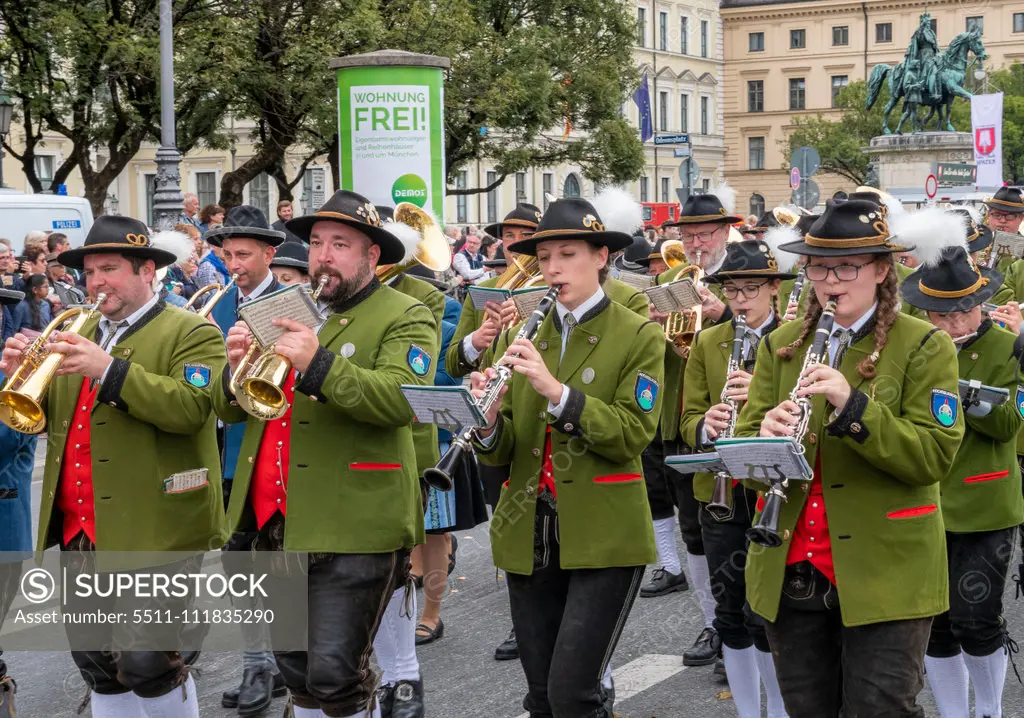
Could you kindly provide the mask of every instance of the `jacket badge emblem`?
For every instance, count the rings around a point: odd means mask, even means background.
[[[659,388],[658,383],[650,376],[642,372],[638,372],[634,390],[634,396],[638,405],[644,413],[651,413],[655,407]]]
[[[417,376],[425,376],[428,374],[431,362],[431,358],[429,354],[421,348],[415,345],[411,345],[407,355],[407,361],[410,367]]]
[[[933,416],[940,426],[947,428],[951,427],[956,423],[959,404],[959,398],[956,394],[940,389],[933,389],[931,399],[931,411]]]
[[[184,366],[184,378],[189,384],[198,388],[205,388],[210,384],[211,378],[211,368],[205,364],[187,363]]]

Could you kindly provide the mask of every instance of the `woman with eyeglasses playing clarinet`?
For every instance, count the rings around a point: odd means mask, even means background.
[[[640,224],[640,206],[617,190],[594,200],[566,199],[551,203],[534,235],[517,243],[518,252],[537,256],[546,285],[561,287],[556,300],[533,339],[516,337],[518,326],[503,334],[495,353],[514,370],[499,411],[496,401],[475,448],[482,463],[512,466],[489,530],[495,565],[506,572],[514,627],[529,690],[523,704],[532,718],[612,717],[612,695],[600,683],[638,591],[646,564],[657,556],[641,467],[641,452],[654,435],[660,408],[664,337],[660,326],[609,300],[601,286],[607,272],[608,254],[630,244],[630,231]],[[617,232],[605,227],[601,217],[625,217],[636,223]],[[478,397],[494,370],[471,376]]]
[[[951,470],[941,479],[943,517],[949,561],[950,610],[934,619],[926,657],[927,677],[942,718],[969,716],[969,685],[973,685],[976,716],[1002,717],[1001,701],[1008,661],[1006,625],[1002,600],[1017,527],[1024,519],[1024,505],[1015,441],[1022,425],[1024,390],[1017,383],[1017,362],[1013,355],[1016,334],[1001,328],[983,314],[982,306],[1001,288],[1002,276],[994,269],[980,268],[969,255],[968,237],[978,231],[971,216],[931,209],[933,228],[917,242],[919,252],[928,240],[927,252],[921,252],[919,269],[902,283],[903,300],[927,312],[931,323],[951,336],[957,347],[960,380],[979,383],[976,393],[964,395],[965,435]],[[1006,392],[1000,404],[990,390]]]
[[[959,404],[955,348],[949,336],[925,322],[901,313],[893,253],[912,250],[890,234],[885,209],[865,200],[832,201],[801,242],[783,244],[781,249],[807,256],[806,274],[814,289],[804,318],[783,325],[761,342],[755,371],[736,432],[738,436],[795,437],[801,409],[793,399],[810,401],[809,426],[799,435],[814,480],[788,482],[776,528],[756,517],[751,539],[777,547],[749,551],[746,571],[747,595],[752,610],[763,618],[786,708],[791,718],[834,718],[844,716],[924,717],[915,699],[923,686],[923,662],[933,617],[949,609],[945,538],[937,484],[951,467],[965,428]],[[821,340],[824,361],[802,366],[819,326],[824,330],[832,326]],[[821,310],[824,303],[834,308],[834,318]]]
[[[689,446],[710,450],[715,440],[732,432],[740,406],[745,402],[759,344],[780,324],[773,307],[782,280],[795,278],[794,274],[781,270],[772,247],[780,238],[799,239],[799,233],[775,227],[762,238],[728,244],[724,263],[716,273],[706,278],[706,283],[720,286],[732,315],[732,320],[698,332],[693,342],[684,377],[684,408],[680,423],[681,438]],[[765,686],[770,718],[786,716],[762,622],[746,609],[744,571],[747,549],[746,529],[750,529],[758,494],[727,475],[703,472],[693,476],[693,492],[700,505],[700,525],[710,574],[711,592],[716,600],[714,626],[722,642],[727,678],[739,718],[760,718],[761,681]],[[780,256],[791,263],[796,256],[780,252]]]

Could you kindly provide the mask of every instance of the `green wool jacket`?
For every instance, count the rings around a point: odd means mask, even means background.
[[[1011,355],[1015,338],[1013,334],[986,320],[979,329],[979,337],[961,347],[958,355],[960,378],[965,380],[976,379],[986,385],[1007,388],[1011,399],[982,418],[965,414],[966,429],[963,441],[952,466],[941,482],[941,507],[946,530],[959,533],[1004,529],[1024,522],[1024,501],[1021,490],[1021,475],[1016,456],[1015,439],[1024,424],[1021,412],[1024,408],[1024,389],[1018,386],[1015,375],[1016,362]]]
[[[399,389],[402,384],[428,384],[427,373],[438,358],[437,332],[429,308],[409,297],[375,281],[342,311],[331,314],[319,330],[320,347],[306,372],[295,382],[284,543],[285,550],[342,553],[386,553],[424,542],[423,512],[412,431],[413,411]],[[247,422],[228,510],[228,522],[234,531],[256,527],[248,498],[249,486],[265,423],[241,411],[229,389],[229,377],[227,369],[216,379],[213,393],[215,411],[225,423]]]
[[[437,328],[437,347],[441,345],[442,320],[445,312],[445,298],[442,292],[429,283],[407,274],[401,274],[389,284],[394,289],[422,303],[430,310]],[[437,426],[433,424],[414,422],[412,426],[418,472],[421,477],[425,470],[436,465],[440,457]],[[424,378],[426,383],[433,384],[436,376],[437,361],[432,361]]]
[[[531,575],[534,563],[534,519],[546,434],[549,426],[558,507],[561,568],[568,569],[646,565],[656,558],[651,516],[641,469],[641,453],[655,435],[663,374],[661,328],[605,297],[577,326],[570,337],[560,362],[561,331],[553,308],[533,341],[553,376],[571,388],[565,409],[557,420],[547,412],[547,399],[537,393],[522,375],[514,374],[504,399],[495,432],[489,445],[477,444],[479,461],[496,466],[511,464],[511,472],[491,521],[490,534],[495,566],[512,573]],[[515,328],[503,334],[498,351],[515,335]]]
[[[878,359],[876,378],[865,380],[855,366],[873,351],[872,321],[855,338],[839,368],[854,390],[838,417],[820,394],[814,397],[811,423],[803,443],[809,465],[821,460],[823,489],[843,625],[854,626],[936,615],[948,610],[949,596],[945,533],[939,504],[939,482],[950,470],[965,430],[957,393],[956,351],[949,336],[922,321],[899,312]],[[758,436],[763,415],[787,398],[797,382],[810,337],[806,338],[790,360],[781,359],[774,350],[794,342],[801,332],[802,321],[784,323],[761,342],[747,403],[741,412],[736,436]],[[810,481],[790,484],[780,518],[783,545],[749,552],[746,574],[747,596],[753,611],[772,622],[776,619],[792,532],[805,503]],[[954,412],[950,423],[943,425],[938,419],[947,400]]]
[[[196,315],[159,302],[130,327],[111,350],[112,361],[89,416],[97,550],[104,551],[204,551],[222,547],[229,535],[225,522],[215,415],[212,411],[212,378],[220,374],[226,364],[224,342],[218,327]],[[68,434],[83,381],[81,374],[55,377],[46,400],[48,438],[37,546],[39,552],[61,542],[63,515],[55,503]],[[206,469],[206,484],[176,493],[165,492],[165,481],[176,473]],[[98,340],[99,315],[86,324],[81,335]]]
[[[479,358],[477,362],[470,362],[466,359],[462,345],[464,339],[482,325],[486,313],[475,308],[471,297],[467,294],[462,305],[462,309],[455,333],[450,342],[445,357],[445,367],[448,374],[454,378],[467,376],[480,365]],[[496,276],[481,282],[478,286],[489,287],[495,287],[500,277]]]
[[[776,309],[780,317],[785,316],[788,300],[796,279],[782,281],[777,301]],[[800,296],[797,318],[802,317],[807,308],[807,298],[813,289],[813,282],[806,281]],[[904,302],[901,305],[901,312],[928,321],[927,312]],[[894,265],[896,270],[898,282],[902,283],[907,277],[916,270],[903,264],[896,262]]]
[[[732,349],[734,325],[731,320],[701,331],[695,339],[685,368],[683,411],[680,422],[680,433],[683,441],[690,447],[700,449],[700,439],[706,411],[712,406],[718,403],[727,378],[727,369]],[[714,473],[700,472],[693,475],[694,496],[700,501],[706,503],[711,500],[715,480]]]

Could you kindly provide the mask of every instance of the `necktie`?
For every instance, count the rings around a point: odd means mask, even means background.
[[[568,312],[563,319],[563,332],[562,349],[560,359],[564,356],[565,351],[567,347],[572,334],[577,324],[575,317],[571,312]]]
[[[833,337],[838,337],[838,344],[835,353],[835,357],[829,364],[834,368],[839,368],[847,350],[850,346],[853,334],[853,330],[839,330],[833,333]]]
[[[107,322],[107,333],[100,347],[105,351],[107,351],[113,339],[120,329],[128,324],[127,320],[123,320],[116,322]]]
[[[746,333],[747,349],[745,354],[744,363],[748,365],[755,362],[761,338],[757,332],[748,329]]]

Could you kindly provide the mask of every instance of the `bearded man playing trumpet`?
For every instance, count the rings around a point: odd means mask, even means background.
[[[273,320],[285,330],[273,349],[292,366],[281,388],[289,406],[284,414],[267,422],[248,416],[238,405],[231,378],[252,345],[247,326],[240,322],[227,333],[228,367],[215,381],[215,409],[224,422],[247,422],[228,512],[231,528],[257,531],[256,550],[315,552],[308,563],[308,651],[274,651],[289,691],[295,718],[361,716],[374,698],[375,679],[368,665],[372,641],[395,589],[407,581],[410,549],[424,541],[423,513],[412,430],[413,413],[399,386],[425,382],[439,349],[433,316],[425,305],[379,282],[374,272],[378,265],[399,263],[407,252],[401,240],[386,229],[374,205],[356,192],[338,191],[314,214],[288,221],[286,228],[309,243],[309,268],[328,316],[318,331],[288,319]],[[271,628],[272,644],[295,637],[279,635]],[[294,607],[270,605],[274,611],[288,612]]]
[[[49,431],[37,550],[60,545],[63,567],[71,574],[95,572],[98,552],[163,551],[201,552],[222,545],[226,537],[210,383],[225,364],[223,341],[217,328],[197,315],[168,306],[153,291],[155,270],[175,261],[175,254],[154,246],[143,223],[128,217],[98,217],[81,248],[64,251],[58,258],[64,266],[84,270],[89,295],[98,299],[94,311],[82,316],[80,333],[55,331],[48,336],[42,350],[64,356],[51,383],[32,398],[44,408]],[[180,651],[121,650],[117,647],[152,643],[151,628],[128,622],[98,632],[96,626],[65,624],[75,663],[91,691],[92,716],[114,718],[131,715],[199,718],[196,690]],[[20,333],[6,341],[0,368],[9,378],[20,366],[22,379],[34,370],[25,357],[30,340]],[[125,610],[117,599],[80,598],[69,591],[66,604],[68,613]],[[38,422],[30,427],[5,406],[3,421],[39,432],[44,428]],[[187,599],[176,607],[188,609]]]

